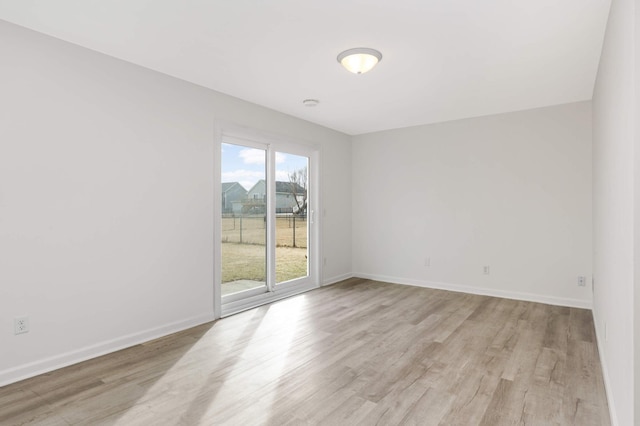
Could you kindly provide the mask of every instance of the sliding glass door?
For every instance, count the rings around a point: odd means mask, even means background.
[[[309,161],[308,157],[280,152],[276,152],[276,173],[274,210],[275,222],[275,281],[276,285],[307,277],[309,273],[308,260],[308,196],[308,167]]]
[[[223,316],[318,286],[316,237],[318,225],[314,223],[316,198],[314,171],[315,165],[315,153],[307,147],[288,144],[266,143],[254,140],[222,135],[220,147],[220,190],[219,259],[220,271],[218,291]]]
[[[254,294],[266,291],[267,274],[266,178],[267,150],[243,145],[223,143],[221,151],[222,165],[221,201],[222,208],[221,225],[221,247],[222,263],[221,292],[222,296],[243,292],[247,294]]]

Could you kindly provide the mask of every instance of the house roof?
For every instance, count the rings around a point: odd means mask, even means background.
[[[281,181],[276,181],[276,193],[294,193],[298,195],[303,195],[306,193],[305,189],[298,184],[297,183]]]
[[[228,191],[234,187],[236,185],[237,185],[243,190],[246,192],[248,191],[241,185],[237,182],[223,182],[222,185],[222,191],[223,193]]]
[[[289,193],[293,194],[294,193],[298,195],[302,195],[306,194],[306,190],[301,186],[299,184],[290,182],[282,181],[276,181],[276,193]],[[251,192],[259,185],[263,185],[265,181],[261,179],[248,191]]]

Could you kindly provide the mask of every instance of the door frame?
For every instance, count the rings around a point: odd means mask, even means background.
[[[294,141],[290,138],[279,135],[271,134],[231,123],[217,121],[215,126],[213,179],[214,193],[214,316],[219,318],[320,287],[321,281],[321,214],[322,210],[320,202],[320,151],[319,146],[303,140]],[[248,291],[239,297],[225,296],[225,303],[223,304],[221,288],[222,282],[221,263],[222,207],[220,202],[221,196],[221,145],[229,139],[229,143],[247,144],[246,146],[267,150],[266,182],[275,182],[275,155],[269,152],[282,152],[305,156],[309,158],[308,172],[310,185],[308,196],[309,209],[307,213],[308,237],[308,276],[302,279],[296,279],[275,285],[275,214],[267,214],[267,291],[260,288]],[[267,212],[275,211],[275,185],[266,184],[269,195],[267,199]]]

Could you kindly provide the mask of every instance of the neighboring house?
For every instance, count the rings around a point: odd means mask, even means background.
[[[303,213],[306,207],[304,205],[306,197],[306,190],[297,183],[280,181],[276,181],[276,213],[290,213],[298,211],[298,205],[302,207]],[[248,191],[247,198],[249,204],[256,206],[260,204],[264,210],[264,203],[266,199],[266,187],[265,180],[260,180]]]
[[[247,190],[237,182],[222,182],[222,213],[240,213],[242,206],[240,202],[247,197]]]

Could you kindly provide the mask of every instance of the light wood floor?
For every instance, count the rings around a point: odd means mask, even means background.
[[[609,425],[608,411],[590,311],[353,279],[57,371],[0,388],[0,424],[86,425],[296,425],[300,424],[361,425]]]

